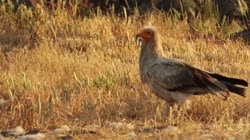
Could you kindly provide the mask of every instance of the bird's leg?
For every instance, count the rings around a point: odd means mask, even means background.
[[[181,108],[182,107],[184,111],[190,110],[191,109],[191,105],[192,101],[188,99],[186,101],[181,104]]]
[[[189,110],[191,107],[191,100],[188,100],[178,103],[177,109],[178,111],[182,111]]]
[[[170,109],[171,105],[166,101],[166,113],[168,117],[170,114],[170,113],[171,107]]]
[[[177,104],[174,102],[172,102],[166,101],[166,110],[167,116],[172,116],[172,114],[176,114],[174,113],[177,108]]]
[[[180,116],[180,113],[187,113],[185,112],[191,108],[191,100],[187,100],[183,102],[181,102],[179,103],[166,101],[166,108],[167,116],[176,118],[176,116],[177,118],[179,114]]]

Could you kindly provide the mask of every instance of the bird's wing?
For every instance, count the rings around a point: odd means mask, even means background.
[[[216,94],[217,91],[222,91],[226,90],[227,87],[222,83],[214,78],[210,76],[205,72],[199,69],[197,69],[181,61],[170,59],[163,59],[165,60],[160,60],[155,62],[150,66],[149,67],[147,73],[148,79],[155,84],[167,90],[172,91],[177,91],[185,93],[194,94],[203,94],[211,92]]]

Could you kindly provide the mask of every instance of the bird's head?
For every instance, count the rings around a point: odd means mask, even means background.
[[[137,34],[135,38],[137,41],[141,41],[142,42],[141,47],[141,52],[145,52],[146,49],[148,52],[152,52],[153,55],[158,57],[159,56],[164,56],[163,50],[162,49],[160,36],[156,29],[154,27],[150,26],[147,26],[143,28],[142,31],[141,31]]]
[[[150,26],[147,26],[143,28],[142,31],[141,31],[136,35],[135,39],[141,41],[145,42],[146,43],[147,43],[154,39],[155,37],[156,32],[155,28]]]

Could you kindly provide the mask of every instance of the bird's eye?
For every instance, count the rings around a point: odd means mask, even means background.
[[[151,32],[147,31],[144,33],[149,35],[150,33]]]

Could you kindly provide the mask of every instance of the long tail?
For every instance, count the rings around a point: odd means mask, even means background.
[[[237,94],[244,97],[246,96],[246,88],[244,87],[248,87],[248,82],[242,79],[231,78],[217,74],[213,73],[208,73],[210,76],[218,80],[226,85],[229,91]]]

